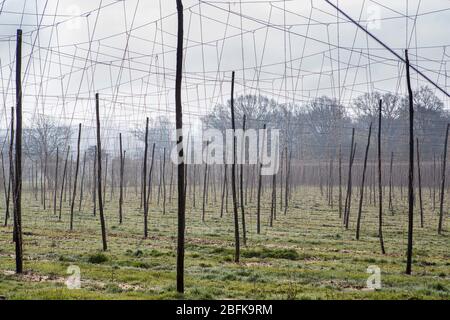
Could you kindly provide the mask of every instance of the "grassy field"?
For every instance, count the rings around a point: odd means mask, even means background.
[[[211,198],[205,223],[201,223],[201,201],[194,210],[188,205],[186,238],[186,293],[182,297],[175,291],[176,235],[177,220],[175,202],[169,205],[164,216],[161,209],[152,202],[149,217],[149,239],[143,239],[143,216],[139,209],[139,201],[133,198],[131,192],[126,200],[123,225],[119,225],[116,201],[106,203],[106,211],[109,250],[102,254],[100,228],[98,218],[93,216],[89,202],[83,212],[75,214],[74,232],[69,232],[68,204],[64,208],[63,221],[59,222],[52,209],[44,210],[29,194],[25,195],[23,212],[25,275],[14,275],[14,247],[10,227],[0,227],[0,296],[7,299],[268,299],[450,299],[450,234],[447,230],[442,236],[437,235],[437,214],[432,212],[429,203],[425,202],[425,228],[420,229],[418,213],[415,222],[413,275],[404,275],[407,231],[406,203],[395,200],[395,213],[385,212],[384,236],[387,254],[382,256],[377,235],[377,208],[367,203],[364,208],[361,239],[355,241],[355,230],[357,206],[356,195],[352,205],[350,230],[343,229],[336,205],[330,208],[318,190],[301,188],[294,195],[287,216],[279,213],[273,227],[268,228],[269,192],[265,193],[261,235],[256,235],[255,202],[247,205],[248,244],[242,248],[241,264],[233,263],[233,225],[231,212],[219,219],[220,202],[215,203]],[[365,271],[371,264],[381,268],[382,289],[374,291],[367,290],[366,282],[370,275]],[[81,269],[81,290],[70,290],[66,288],[67,269],[72,264]],[[445,221],[445,230],[449,229],[448,216]]]

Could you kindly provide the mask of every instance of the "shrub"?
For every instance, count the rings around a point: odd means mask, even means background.
[[[300,257],[296,250],[292,249],[273,249],[261,248],[263,249],[259,249],[243,251],[242,256],[248,258],[263,258],[261,259],[268,258],[278,259],[295,260],[299,260]]]
[[[147,269],[151,268],[150,267],[150,265],[148,263],[140,261],[134,261],[136,262],[132,262],[131,265],[136,268]]]
[[[108,261],[108,257],[102,253],[95,253],[97,254],[93,254],[88,257],[88,262],[91,263],[96,264],[100,264],[105,262]]]

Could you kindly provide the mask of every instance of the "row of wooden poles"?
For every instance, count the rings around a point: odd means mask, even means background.
[[[17,30],[16,64],[16,126],[11,125],[11,140],[10,151],[15,150],[14,160],[10,162],[10,180],[13,192],[13,238],[15,243],[16,263],[16,273],[23,273],[23,255],[21,209],[22,177],[22,97],[21,80],[22,30]],[[245,218],[243,166],[236,164],[236,138],[233,140],[233,154],[234,160],[231,166],[231,188],[233,211],[235,253],[234,259],[237,264],[240,260],[240,220],[242,224],[242,240],[246,243],[246,223]],[[178,236],[177,249],[177,290],[184,293],[184,257],[187,166],[181,161],[177,165]],[[407,69],[410,120],[409,141],[408,188],[408,240],[406,273],[411,274],[413,235],[414,181],[414,155],[413,100],[410,79],[408,54],[405,50]],[[94,167],[96,174],[96,180],[93,184],[94,204],[97,202],[101,228],[103,251],[108,249],[104,212],[106,181],[102,179],[102,155],[99,105],[100,101],[98,92],[95,96],[97,140]],[[184,160],[182,125],[182,109],[181,96],[183,37],[183,8],[181,0],[177,0],[178,26],[177,61],[175,94],[176,110],[177,149],[179,157]],[[342,153],[339,151],[339,199],[339,213],[343,220],[344,225],[348,228],[351,206],[353,177],[352,172],[356,150],[353,130],[348,165],[348,173],[345,199],[343,193]],[[144,213],[144,237],[148,237],[149,190],[154,162],[155,143],[153,145],[150,169],[147,162],[149,150],[148,139],[148,130],[149,118],[146,122],[144,159],[142,165],[141,201]],[[377,160],[378,176],[379,239],[382,254],[386,253],[383,237],[383,215],[381,145],[381,130],[378,130],[378,156]],[[373,124],[370,124],[361,178],[360,196],[358,209],[356,238],[359,239],[363,199],[366,182],[367,166]],[[73,222],[80,157],[81,124],[80,123],[78,133],[77,153],[73,188],[70,192],[70,229],[73,229]],[[119,186],[119,222],[123,220],[125,153],[122,147],[122,137],[120,133]],[[285,149],[285,171],[285,184],[284,209],[286,213],[291,192],[291,184],[289,180],[291,173],[291,154]],[[449,126],[447,126],[440,192],[440,212],[438,232],[442,231],[447,141]],[[262,165],[260,163],[257,188],[257,233],[260,233],[261,217],[261,196],[263,188],[261,172]],[[277,174],[272,176],[272,194],[270,220],[271,227],[276,216],[276,196]],[[68,156],[70,151],[68,146],[62,177],[59,208],[61,217],[61,210],[64,185],[66,184]],[[231,83],[231,122],[232,130],[236,130],[234,106],[234,83],[235,75],[233,71]],[[202,220],[205,220],[205,213],[208,179],[208,166],[204,170],[204,179],[202,213]],[[227,166],[224,167],[221,210],[222,216],[225,195],[228,190],[228,181]],[[53,208],[56,212],[57,206],[56,202],[58,187],[58,161],[56,163],[55,186],[53,198]],[[392,208],[392,156],[391,159],[389,189],[389,207]],[[327,196],[330,202],[332,198],[332,174],[330,174],[327,186]],[[378,128],[381,128],[382,101],[379,101],[379,111]],[[419,198],[422,213],[422,200],[419,168]],[[165,194],[166,180],[160,182],[164,190],[163,208],[165,209]],[[164,180],[164,168],[161,172]],[[245,116],[243,127],[245,131]],[[98,201],[94,201],[96,194]],[[34,186],[38,185],[35,179]],[[32,171],[31,177],[35,177]],[[44,190],[44,202],[46,196]]]
[[[22,217],[22,208],[21,204],[22,194],[22,167],[23,163],[22,158],[22,60],[22,29],[17,29],[16,48],[16,116],[15,135],[12,120],[11,133],[11,141],[15,141],[15,147],[14,168],[10,165],[10,174],[12,183],[13,197],[13,238],[15,245],[16,273],[23,273],[23,250]],[[102,191],[102,152],[100,135],[101,131],[100,125],[99,102],[98,92],[95,96],[96,104],[97,143],[97,176],[99,213],[101,226],[103,250],[107,250],[107,243],[105,222],[103,208]],[[79,126],[79,135],[77,149],[77,161],[75,179],[76,180],[78,175],[80,143],[81,125]],[[72,200],[76,198],[76,188],[74,188]],[[71,212],[73,213],[74,201],[72,201]]]
[[[279,206],[286,213],[292,194],[291,189],[301,192],[300,187],[318,186],[322,197],[325,192],[328,205],[333,209],[335,202],[334,187],[339,186],[338,200],[340,217],[342,214],[342,187],[348,184],[347,178],[357,181],[364,180],[359,192],[364,188],[365,194],[360,196],[377,206],[375,164],[368,165],[367,155],[358,165],[353,160],[348,167],[344,164],[341,149],[338,155],[338,167],[333,166],[335,159],[331,158],[325,166],[320,160],[309,163],[293,159],[290,152],[289,158],[282,156],[289,152],[286,146],[281,154],[281,167],[278,173],[266,178],[261,175],[260,165],[239,165],[237,172],[239,179],[237,198],[241,211],[245,211],[245,206],[249,203],[253,203],[254,195],[261,183],[261,191],[258,197],[258,215],[262,196],[268,191],[272,196],[270,210],[270,227],[276,218],[277,200],[277,183],[279,187]],[[85,184],[92,198],[92,214],[96,216],[97,203],[96,199],[97,183],[96,160],[98,148],[94,147],[94,158],[91,164],[87,159],[85,150],[81,168],[81,180],[77,186],[79,167],[74,165],[72,154],[69,159],[70,146],[67,146],[62,173],[60,168],[58,147],[54,160],[44,156],[39,169],[37,161],[31,161],[28,165],[29,172],[28,179],[22,182],[23,187],[29,185],[29,190],[37,202],[40,194],[40,202],[44,210],[50,209],[52,203],[54,215],[58,215],[61,222],[63,204],[68,200],[70,211],[70,230],[73,230],[73,216],[75,204],[81,210],[86,191]],[[130,188],[134,188],[135,197],[140,197],[140,209],[143,208],[144,198],[147,211],[154,192],[158,207],[162,202],[162,213],[165,214],[167,202],[172,204],[174,187],[174,167],[170,162],[170,171],[166,162],[166,150],[164,146],[158,165],[155,153],[156,144],[153,143],[149,173],[143,178],[143,160],[129,159],[127,168],[125,161],[126,150],[120,151],[120,156],[108,161],[108,153],[104,162],[103,191],[103,207],[107,202],[107,191],[109,183],[109,198],[111,203],[115,194],[115,168],[119,162],[119,201],[118,220],[121,225],[123,218],[123,201],[127,196]],[[228,178],[230,169],[228,165],[206,164],[185,166],[185,192],[193,209],[197,209],[197,204],[201,202],[201,216],[204,223],[208,204],[213,202],[216,206],[220,197],[220,217],[223,217],[224,210],[228,212],[230,182]],[[419,206],[421,215],[421,224],[423,228],[423,213],[422,186],[428,186],[433,209],[436,210],[436,195],[440,193],[437,172],[443,169],[438,167],[435,162],[421,164],[418,140],[416,139],[417,170],[418,176],[416,187],[418,191]],[[402,162],[394,165],[394,154],[392,151],[388,170],[383,166],[384,176],[382,180],[383,194],[388,194],[389,210],[394,211],[394,186],[399,186],[401,196],[403,200],[403,181],[396,181],[404,175]],[[5,199],[5,227],[8,223],[9,213],[10,188],[12,175],[6,178],[4,161],[2,153],[2,168]],[[343,169],[352,170],[348,177],[342,174]],[[371,125],[370,127],[367,150],[370,146]],[[347,209],[344,223],[348,229]],[[243,226],[243,240],[246,241],[246,233]],[[421,178],[421,173],[425,168],[425,179]],[[242,216],[242,224],[245,225],[245,212]],[[143,188],[145,183],[147,191],[144,197]],[[260,218],[256,229],[260,231]],[[123,135],[119,134],[119,146]],[[10,156],[10,168],[14,164]],[[79,187],[79,199],[76,199],[77,191]],[[78,137],[81,138],[81,124]],[[14,137],[13,126],[10,135]],[[346,195],[346,203],[351,198]],[[27,160],[23,166],[27,168]],[[196,196],[199,191],[203,195]],[[168,200],[166,193],[166,187],[168,191]],[[38,174],[40,172],[40,184]]]

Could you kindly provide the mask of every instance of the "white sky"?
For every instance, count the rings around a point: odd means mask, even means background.
[[[0,49],[3,108],[0,117],[0,127],[5,128],[9,118],[9,109],[14,103],[14,76],[11,72],[14,62],[16,28],[23,28],[24,112],[28,121],[38,113],[45,113],[64,123],[76,124],[81,121],[84,127],[94,127],[94,93],[99,92],[102,99],[102,113],[105,138],[145,123],[145,118],[164,114],[174,119],[174,92],[176,29],[176,0],[158,0],[6,0],[0,2]],[[259,1],[211,1],[185,0],[185,56],[183,92],[184,120],[195,128],[198,124],[198,117],[211,110],[215,104],[225,102],[229,97],[231,71],[236,70],[236,94],[260,92],[282,102],[301,103],[324,94],[340,99],[347,107],[351,99],[364,92],[375,90],[405,93],[405,84],[402,63],[343,17],[338,18],[334,9],[323,0]],[[338,3],[342,9],[365,26],[371,21],[371,31],[402,55],[405,47],[410,47],[410,60],[432,79],[449,90],[446,72],[450,70],[450,0],[342,0]],[[414,86],[427,84],[413,73]],[[449,100],[437,91],[438,96],[448,105]]]

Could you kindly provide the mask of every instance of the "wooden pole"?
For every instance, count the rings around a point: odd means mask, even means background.
[[[342,148],[340,144],[339,149],[339,161],[338,159],[339,165],[338,173],[339,185],[339,193],[338,197],[339,207],[339,218],[342,218]]]
[[[433,201],[433,211],[437,210],[436,209],[436,156],[437,155],[433,154],[433,197],[432,195]]]
[[[21,75],[22,57],[22,30],[18,28],[17,32],[16,55],[16,134],[15,138],[16,142],[15,147],[15,169],[14,198],[13,196],[14,204],[14,219],[15,241],[16,267],[16,273],[23,273],[23,258],[22,235],[21,210],[22,173],[22,79]]]
[[[333,173],[334,165],[333,167],[334,161],[334,152],[330,159],[329,172],[329,189],[328,191],[329,207],[330,205],[333,210],[334,203],[333,198],[333,190],[334,184]]]
[[[273,222],[276,216],[276,206],[277,208],[276,199],[276,174],[273,174],[272,179],[272,195],[271,208],[271,212],[270,216],[269,225],[271,227],[273,227]]]
[[[177,41],[177,55],[175,92],[176,112],[177,145],[178,156],[183,160],[178,162],[178,233],[177,248],[177,290],[180,294],[184,292],[184,258],[185,226],[185,201],[184,174],[185,168],[184,161],[183,138],[182,129],[183,125],[182,114],[181,88],[182,84],[183,52],[183,5],[181,0],[177,0],[177,16],[178,20]]]
[[[289,158],[288,155],[288,148],[286,145],[285,149],[286,159],[286,169],[285,188],[285,194],[284,215],[288,214],[287,213],[288,205],[288,195],[290,191],[289,184],[289,182],[291,166],[292,150],[289,151]]]
[[[260,153],[259,164],[258,184],[257,199],[257,234],[260,234],[261,228],[261,215],[260,211],[261,203],[261,199],[262,179],[262,169],[263,165],[262,162],[263,152],[265,141],[265,136],[266,124],[264,124],[263,127],[263,135]],[[286,174],[286,178],[287,180],[287,176]]]
[[[1,152],[1,158],[2,170],[3,184],[4,188],[5,204],[5,216],[4,225],[5,227],[8,225],[9,213],[9,208],[8,189],[6,185],[6,179],[4,163],[4,159],[3,152]]]
[[[123,176],[124,168],[124,160],[122,144],[122,135],[123,134],[119,133],[119,138],[120,158],[120,164],[119,191],[119,224],[122,224],[123,220],[123,180],[124,174]]]
[[[122,163],[123,169],[123,176],[125,175],[126,167],[126,150],[124,150],[123,153],[123,165]],[[123,199],[125,199],[127,195],[127,191],[128,191],[126,182],[127,181],[123,180]]]
[[[143,190],[141,194],[143,199],[144,213],[144,238],[148,238],[148,204],[146,200],[147,188],[147,169],[148,147],[148,137],[149,123],[149,119],[147,116],[146,120],[145,139],[144,144],[145,142],[144,154],[143,165],[143,169],[142,182]]]
[[[197,167],[194,163],[193,166],[193,177],[192,182],[193,180],[191,191],[192,189],[192,196],[193,208],[196,208],[196,193],[195,191],[197,182],[196,173],[196,169]]]
[[[383,208],[382,203],[383,205],[382,194],[382,189],[381,158],[381,133],[382,129],[381,125],[382,117],[382,100],[380,100],[379,102],[379,106],[378,129],[378,179],[379,201],[379,235],[381,250],[382,254],[385,254],[385,251],[383,235]]]
[[[163,197],[163,215],[165,214],[166,210],[166,189],[165,172],[166,153],[166,149],[164,146],[163,151],[163,157],[162,174],[162,179]]]
[[[184,194],[183,192],[185,199],[187,196],[187,188],[189,183],[188,182],[188,165],[186,162],[184,165]],[[190,133],[188,130],[188,133],[186,141],[186,150],[184,154],[188,155],[187,156],[186,159],[189,159],[189,153],[190,137]]]
[[[47,175],[47,151],[44,151],[44,158],[43,167],[44,171],[43,176],[43,206],[44,212],[46,209],[46,204],[47,190],[46,185]]]
[[[62,215],[62,209],[63,197],[65,186],[65,181],[66,177],[68,160],[70,149],[70,145],[68,145],[67,149],[66,156],[63,173],[61,189],[60,195],[59,214],[59,221],[61,221]]]
[[[359,240],[360,234],[360,227],[362,211],[363,200],[365,183],[365,177],[366,173],[367,161],[370,145],[371,136],[372,128],[372,124],[371,122],[369,128],[368,139],[365,154],[363,169],[361,185],[360,192],[360,198],[358,212],[357,220],[356,233],[356,239]]]
[[[97,146],[94,147],[93,173],[93,177],[92,175],[93,181],[92,186],[92,190],[93,210],[93,215],[96,216],[96,212],[97,198],[96,193],[97,195],[97,186],[96,182],[97,174]]]
[[[236,146],[235,127],[234,104],[234,87],[235,73],[233,70],[232,74],[231,91],[231,98],[230,102],[231,110],[231,121],[233,133],[233,153],[232,172],[231,176],[232,188],[233,210],[234,214],[235,243],[235,262],[238,263],[240,259],[240,245],[239,226],[238,211],[237,206],[238,206],[237,202],[236,185]]]
[[[408,236],[407,253],[407,257],[406,274],[411,274],[412,270],[412,261],[413,239],[413,231],[414,209],[414,192],[413,188],[414,174],[414,116],[413,97],[413,93],[411,87],[410,72],[410,68],[408,54],[408,50],[405,50],[406,64],[406,72],[408,92],[409,104],[409,163],[408,186]]]
[[[102,239],[103,251],[107,250],[106,228],[103,209],[102,192],[102,160],[101,137],[100,119],[99,104],[99,95],[97,92],[95,96],[96,102],[96,114],[97,148],[97,177],[98,189],[97,187],[98,195],[98,202],[100,221],[101,225]]]
[[[280,200],[280,212],[283,208],[283,168],[284,170],[283,162],[284,148],[283,148],[281,153],[280,166],[281,171],[280,174],[280,196],[279,194]],[[253,173],[252,175],[252,186],[251,195],[252,197],[253,189]],[[253,169],[252,174],[254,171]]]
[[[14,166],[15,168],[14,161],[14,157],[13,153],[14,147],[14,107],[12,107],[11,110],[11,123],[10,134],[9,157],[9,173],[8,188],[6,200],[6,212],[5,227],[7,224],[7,219],[9,218],[10,214],[11,189],[14,193],[14,180],[15,182],[14,173]],[[15,232],[14,230],[13,238],[15,238]],[[36,170],[37,172],[37,167]]]
[[[157,200],[157,204],[159,207],[160,201],[161,192],[162,184],[162,157],[160,153],[159,160],[160,160],[159,164],[159,168],[158,185]],[[186,178],[186,167],[185,169],[185,180]],[[186,195],[186,188],[184,192]]]
[[[207,195],[207,188],[208,168],[208,153],[209,141],[207,141],[206,146],[206,158],[203,183],[203,188],[202,207],[202,221],[204,224],[205,220],[206,209]]]
[[[421,172],[420,154],[419,145],[419,141],[417,137],[416,140],[416,153],[417,157],[418,183],[419,201],[420,217],[421,228],[425,227],[424,226],[424,215],[423,211],[422,192]]]
[[[80,153],[81,133],[81,122],[79,125],[78,139],[77,146],[77,156],[75,172],[75,176],[73,188],[73,193],[71,201],[70,223],[70,229],[72,232],[73,228],[73,219],[75,202],[77,185],[79,167],[80,157]]]
[[[351,190],[352,170],[352,163],[354,151],[354,142],[355,128],[353,128],[352,131],[352,135],[350,148],[349,165],[348,172],[347,189],[345,205],[344,212],[344,223],[347,229],[348,226],[348,222],[347,224],[349,213],[350,213],[351,195]]]
[[[67,185],[68,183],[68,187],[69,188],[65,189],[69,191],[69,203],[71,203],[72,191],[72,175],[73,169],[72,171],[73,161],[73,156],[71,153],[70,158],[69,167]],[[44,191],[44,208],[45,206],[45,193]],[[45,185],[45,174],[44,175],[44,187]],[[66,196],[65,194],[65,198],[66,200]],[[44,171],[45,172],[45,168]]]
[[[351,205],[353,188],[353,179],[351,174],[350,176],[350,180],[348,198],[348,202],[346,219],[345,224],[346,229],[350,228],[349,227],[349,221]],[[350,165],[352,171],[353,168],[354,160],[357,148],[357,143],[355,143],[353,149],[353,151]]]
[[[444,201],[445,186],[446,168],[447,151],[448,139],[450,123],[448,124],[447,124],[445,140],[443,157],[442,166],[442,174],[440,196],[440,213],[439,217],[438,234],[442,234],[443,221],[444,213],[443,207]]]
[[[227,165],[225,162],[224,166],[223,183],[222,191],[221,204],[220,216],[221,218],[223,217],[224,207],[225,196],[227,185]],[[195,183],[195,181],[193,182]],[[195,184],[194,185],[195,188]],[[195,171],[195,168],[194,169]],[[195,192],[194,193],[195,195]]]
[[[392,196],[393,182],[393,166],[394,152],[391,152],[390,166],[389,177],[389,209],[393,215],[393,200]]]
[[[59,156],[59,149],[57,146],[56,152],[56,156],[55,173],[55,181],[54,186],[53,205],[53,212],[55,216],[57,211],[56,207],[57,199],[58,181],[58,174]]]
[[[155,143],[153,143],[152,150],[151,161],[149,173],[148,178],[149,180],[148,184],[149,186],[147,194],[147,197],[146,202],[147,200],[147,205],[150,203],[152,187],[152,179],[154,163],[155,147]]]
[[[171,169],[169,185],[169,202],[171,205],[172,201],[172,197],[173,183],[173,179],[174,167],[171,163],[170,167]],[[195,171],[195,168],[194,169]]]
[[[243,245],[246,246],[247,242],[246,230],[245,215],[245,211],[243,181],[243,176],[244,166],[243,164],[245,160],[245,141],[246,119],[246,115],[243,115],[243,130],[242,145],[241,154],[240,175],[240,199],[241,217],[242,221],[243,241]]]
[[[83,161],[83,166],[81,179],[80,188],[80,194],[79,207],[79,211],[81,211],[82,202],[83,198],[84,184],[85,173],[86,159],[86,151],[84,152]]]
[[[10,176],[10,180],[8,188],[8,207],[9,207],[9,203],[10,201],[12,202],[13,209],[13,241],[15,241],[16,231],[15,232],[14,215],[14,194],[15,186],[14,188],[15,180],[15,174],[14,176],[15,168],[14,148],[15,138],[14,124],[15,118],[14,114],[15,112],[14,107],[12,107],[11,110],[11,122],[10,139],[9,154]],[[12,201],[11,200],[11,193],[13,198]],[[9,212],[9,208],[8,209],[8,213]]]
[[[109,162],[108,153],[106,153],[105,156],[105,171],[104,176],[103,193],[103,205],[105,208],[106,198],[107,180],[108,172],[108,166]]]
[[[110,202],[112,202],[114,194],[115,185],[115,181],[114,162],[114,156],[111,160],[111,170],[110,179],[111,183],[110,194]]]

